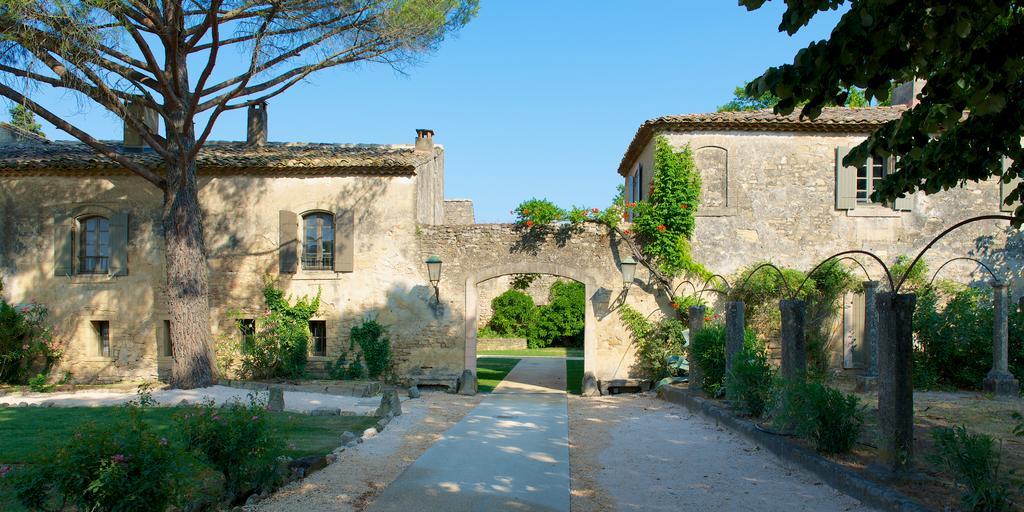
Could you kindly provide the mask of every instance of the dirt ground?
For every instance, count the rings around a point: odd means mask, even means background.
[[[339,453],[334,463],[305,479],[285,486],[268,499],[245,509],[251,511],[285,511],[308,512],[324,510],[347,512],[364,510],[383,489],[414,461],[448,429],[457,422],[479,403],[480,395],[473,397],[424,391],[421,398],[402,402],[403,415],[392,420],[383,432],[363,443]]]
[[[915,468],[917,475],[913,481],[889,483],[907,495],[937,510],[959,507],[959,491],[955,486],[952,475],[941,470],[928,460],[935,451],[931,433],[933,429],[965,425],[970,432],[986,434],[997,440],[1001,446],[1001,466],[1004,472],[1015,469],[1019,472],[1024,466],[1024,438],[1013,436],[1012,429],[1017,422],[1011,417],[1014,412],[1024,413],[1024,401],[1020,398],[993,397],[977,392],[960,391],[956,392],[914,392],[915,426]],[[869,405],[866,420],[869,434],[862,437],[865,443],[846,456],[839,457],[836,461],[857,469],[862,469],[875,460],[875,443],[870,432],[877,428],[877,394],[859,394],[863,404]],[[1011,485],[1012,500],[1017,504],[1015,510],[1024,510],[1024,498],[1018,486]]]
[[[765,511],[864,511],[872,509],[837,491],[811,475],[792,467],[748,441],[684,408],[647,395],[618,395],[596,398],[569,397],[570,437],[570,460],[572,484],[571,507],[572,512],[607,511],[750,510]]]

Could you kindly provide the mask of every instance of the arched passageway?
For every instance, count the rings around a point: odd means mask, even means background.
[[[584,313],[584,374],[595,374],[595,366],[597,343],[595,315],[593,301],[598,289],[597,280],[582,269],[571,266],[551,263],[534,262],[497,265],[480,269],[470,273],[466,280],[465,295],[465,368],[476,373],[477,357],[477,344],[479,297],[478,285],[483,282],[498,277],[515,274],[541,274],[567,278],[584,284],[585,290]]]

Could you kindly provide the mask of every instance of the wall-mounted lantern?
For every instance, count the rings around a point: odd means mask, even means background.
[[[435,298],[439,299],[439,286],[441,271],[442,261],[437,255],[431,255],[425,262],[427,266],[429,280],[435,291]]]
[[[623,284],[624,288],[628,289],[634,280],[637,263],[632,257],[627,257],[622,259],[619,266],[623,277]]]

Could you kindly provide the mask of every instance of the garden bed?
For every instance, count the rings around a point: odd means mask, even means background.
[[[914,393],[915,453],[914,476],[906,480],[891,480],[876,471],[877,421],[877,394],[860,394],[859,399],[868,407],[865,413],[865,428],[860,441],[850,453],[838,455],[815,454],[813,443],[799,438],[769,434],[770,427],[736,415],[725,401],[703,397],[695,399],[682,384],[663,394],[665,399],[682,404],[719,419],[728,419],[731,425],[780,456],[815,472],[828,481],[829,475],[839,480],[831,484],[859,499],[883,506],[875,500],[884,500],[889,504],[883,508],[892,509],[908,498],[904,507],[915,501],[933,510],[960,510],[960,494],[951,475],[930,463],[927,458],[936,451],[930,431],[937,428],[966,425],[971,432],[988,434],[1002,443],[1002,469],[1024,468],[1024,441],[1013,436],[1011,431],[1015,422],[1011,416],[1014,411],[1024,411],[1024,401],[1017,399],[993,399],[979,393],[959,392],[950,393],[928,392]],[[1024,502],[1024,498],[1014,486],[1010,497],[1016,505]],[[896,493],[886,495],[885,488],[893,489]],[[1024,510],[1019,505],[1013,510]]]

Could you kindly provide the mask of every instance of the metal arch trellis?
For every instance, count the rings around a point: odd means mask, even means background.
[[[935,243],[951,232],[967,224],[985,220],[1006,220],[1012,222],[1014,217],[1004,215],[984,215],[966,219],[957,223],[943,231],[929,242],[918,254],[911,262],[892,291],[897,294],[914,266]]]
[[[731,287],[727,279],[719,274],[712,274],[704,283],[701,290],[697,294],[697,298],[702,298],[704,291],[712,291],[717,293],[721,295],[727,295],[728,293],[717,288],[709,288],[710,283],[716,278],[720,279],[725,285],[727,289],[731,288]]]
[[[848,250],[834,254],[823,260],[808,273],[801,284],[797,289],[792,298],[796,297],[813,275],[813,274],[827,263],[837,258],[850,254],[863,254],[872,258],[882,267],[884,271],[891,290],[894,282],[889,268],[885,264],[883,260],[876,255],[868,251],[860,250]]]
[[[769,262],[766,262],[759,265],[746,275],[743,281],[735,288],[742,290],[745,286],[751,277],[763,268],[769,267],[775,270],[778,274],[790,297],[793,298],[793,293],[792,289],[781,270],[773,264]]]
[[[990,267],[980,260],[972,257],[956,257],[950,259],[945,262],[934,272],[932,277],[929,283],[929,287],[933,284],[938,275],[947,265],[956,261],[963,260],[971,261],[976,263],[988,272],[991,277],[995,280],[999,280],[994,271]]]

